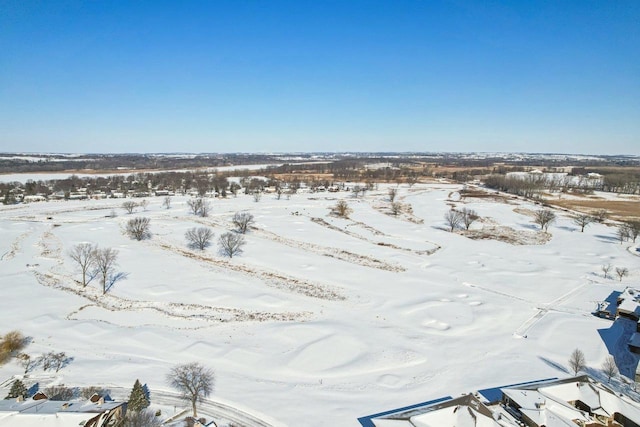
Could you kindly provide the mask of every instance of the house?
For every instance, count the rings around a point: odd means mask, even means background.
[[[640,427],[640,404],[585,375],[573,378],[544,380],[482,390],[453,399],[448,397],[357,419],[363,427],[523,427]]]
[[[125,415],[126,411],[126,402],[105,401],[101,398],[83,401],[51,401],[41,396],[37,399],[33,398],[25,400],[19,398],[0,401],[0,427],[51,427],[68,426],[105,427],[118,425]]]
[[[503,405],[519,413],[524,424],[529,427],[553,427],[582,425],[587,426],[594,426],[640,427],[640,403],[633,401],[627,397],[611,390],[602,384],[585,375],[577,377],[526,386],[506,388],[502,389],[503,395]]]

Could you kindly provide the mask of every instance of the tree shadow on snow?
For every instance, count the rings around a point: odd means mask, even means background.
[[[107,292],[114,286],[116,282],[127,279],[129,274],[130,273],[119,272],[109,277],[108,285],[106,287],[106,292]]]
[[[612,324],[610,328],[606,329],[598,329],[598,332],[606,347],[610,355],[614,357],[615,362],[621,375],[634,380],[640,356],[635,354],[630,351],[628,344],[631,337],[636,330],[637,323],[631,320],[623,318],[618,318]]]
[[[536,231],[542,231],[539,225],[526,223],[519,223],[518,225],[529,230]]]
[[[558,370],[564,373],[569,374],[569,372],[567,368],[563,366],[558,363],[544,357],[540,356],[539,355],[539,359],[549,366]]]
[[[602,235],[598,234],[594,236],[602,241],[607,242],[619,242],[619,240],[616,236]]]

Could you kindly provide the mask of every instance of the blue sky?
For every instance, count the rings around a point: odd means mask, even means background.
[[[613,154],[640,154],[640,1],[562,1],[338,1],[63,1],[1,0],[0,5],[0,151],[59,152],[261,152],[306,151],[496,151]]]

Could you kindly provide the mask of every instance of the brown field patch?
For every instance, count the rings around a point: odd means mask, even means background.
[[[545,204],[551,205],[556,207],[573,210],[587,214],[597,210],[604,209],[610,213],[610,218],[619,220],[640,219],[640,200],[616,201],[590,198],[579,200],[545,200]]]

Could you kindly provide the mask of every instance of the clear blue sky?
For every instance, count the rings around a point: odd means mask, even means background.
[[[495,151],[640,154],[640,0],[514,1],[302,1],[128,1],[0,0],[0,151],[59,152],[173,152],[392,151]]]

